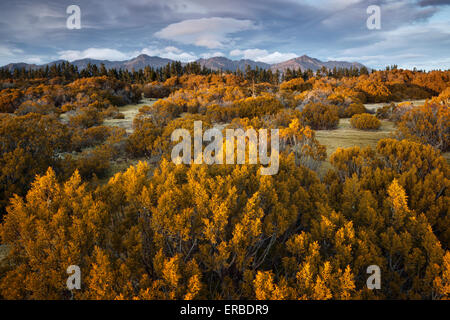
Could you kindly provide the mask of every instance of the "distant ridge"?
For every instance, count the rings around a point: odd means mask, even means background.
[[[248,59],[232,60],[225,57],[214,57],[206,59],[199,59],[195,61],[203,67],[216,71],[220,70],[233,72],[239,69],[243,71],[249,66],[253,69],[257,67],[263,69],[268,70],[285,72],[288,68],[292,70],[296,70],[301,69],[303,72],[309,69],[316,71],[324,67],[328,69],[339,68],[360,68],[365,67],[363,64],[355,62],[337,61],[331,61],[323,62],[315,58],[305,55],[276,64],[269,64]],[[142,54],[132,59],[121,61],[98,60],[87,58],[70,62],[80,70],[86,68],[89,63],[99,66],[103,63],[107,69],[113,68],[127,70],[136,70],[143,69],[147,66],[155,68],[162,68],[175,60]],[[68,61],[62,60],[58,60],[49,63],[40,65],[23,63],[13,63],[0,67],[11,71],[24,68],[34,70]]]
[[[40,68],[44,68],[47,66],[51,66],[57,64],[59,64],[63,62],[68,62],[65,60],[58,60],[45,64],[41,65],[22,63],[10,63],[0,68],[5,69],[12,71],[16,69],[24,69],[24,68],[28,70],[30,69],[35,70]]]
[[[303,56],[288,60],[284,62],[279,63],[271,65],[271,70],[274,71],[278,70],[283,72],[288,69],[295,70],[301,69],[303,71],[310,69],[316,71],[324,67],[328,69],[339,68],[357,68],[359,69],[365,67],[364,65],[356,62],[336,61],[331,61],[323,62],[315,58],[312,58],[304,54]]]
[[[207,59],[200,59],[196,61],[203,67],[203,66],[209,69],[216,71],[220,70],[227,71],[235,71],[238,69],[244,71],[249,65],[253,70],[257,67],[263,69],[269,69],[272,65],[261,62],[257,62],[252,60],[247,59],[237,60],[239,61],[229,59],[224,57],[214,57]]]
[[[86,68],[89,63],[93,65],[97,65],[98,67],[103,63],[107,69],[117,68],[115,69],[125,69],[130,71],[134,69],[136,70],[143,69],[147,66],[155,68],[160,68],[165,66],[169,63],[174,61],[172,60],[155,56],[150,56],[143,54],[132,59],[123,61],[119,61],[99,60],[88,58],[73,61],[70,63],[75,66],[80,70]],[[35,70],[41,68],[64,62],[70,62],[65,60],[60,60],[49,63],[41,65],[21,63],[12,63],[2,67],[11,71],[17,69],[23,69],[23,68]]]

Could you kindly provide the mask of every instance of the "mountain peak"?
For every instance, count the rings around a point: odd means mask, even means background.
[[[285,61],[271,66],[271,70],[274,71],[278,70],[282,71],[286,71],[288,69],[292,70],[296,70],[301,69],[303,72],[310,69],[314,72],[324,67],[328,69],[339,68],[361,68],[365,66],[357,62],[335,61],[330,61],[324,62],[320,60],[306,55],[302,55],[302,56]]]
[[[151,57],[146,54],[141,54],[136,57],[132,59],[143,59]]]
[[[214,57],[205,58],[201,58],[196,61],[210,61],[215,60],[218,61],[216,60],[228,61],[232,61],[226,57],[222,56],[212,56]]]
[[[203,67],[213,70],[230,70],[228,71],[245,70],[249,65],[253,69],[257,67],[264,69],[269,69],[270,65],[262,62],[258,62],[251,60],[246,59],[236,60],[230,60],[229,58],[221,56],[216,56],[218,57],[207,58],[197,60],[198,63]]]

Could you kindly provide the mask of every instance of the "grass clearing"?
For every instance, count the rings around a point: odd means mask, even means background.
[[[395,130],[395,125],[393,121],[381,120],[381,126],[379,130],[371,131],[359,130],[352,127],[350,123],[350,119],[340,119],[338,128],[334,130],[320,130],[316,131],[316,137],[321,144],[327,147],[327,161],[324,161],[319,169],[319,175],[322,176],[332,167],[329,161],[330,156],[339,148],[347,148],[356,146],[363,147],[369,146],[375,148],[379,140],[382,139],[392,137],[392,135]]]
[[[386,105],[389,105],[390,103],[385,102],[383,103],[378,103],[364,104],[365,107],[370,111],[376,112],[377,109],[381,108]],[[397,102],[393,102],[396,104],[407,102],[409,102],[414,106],[420,106],[424,104],[426,100],[424,99],[422,100],[416,100]]]
[[[385,120],[381,120],[381,126],[379,130],[370,131],[354,129],[350,124],[350,119],[340,119],[338,128],[334,130],[320,130],[316,131],[316,136],[320,143],[327,147],[327,155],[328,159],[338,148],[346,148],[356,146],[363,147],[367,146],[376,147],[377,143],[380,139],[389,138],[395,130],[395,125],[393,122]]]
[[[118,108],[120,113],[124,114],[125,118],[123,119],[106,119],[103,124],[106,126],[113,126],[123,128],[125,129],[127,133],[132,133],[132,128],[133,120],[138,113],[140,108],[146,105],[150,106],[155,103],[156,99],[149,99],[145,98],[138,104],[132,104],[121,107]]]
[[[396,128],[394,122],[385,120],[381,120],[381,126],[379,130],[373,131],[365,131],[352,128],[350,124],[350,119],[340,119],[340,121],[337,129],[333,130],[320,130],[316,131],[316,137],[321,144],[327,147],[327,161],[324,161],[319,169],[319,175],[322,176],[332,167],[329,161],[330,156],[339,148],[347,148],[356,146],[363,147],[369,146],[375,149],[379,140],[393,137],[393,134]],[[450,151],[442,154],[449,165],[450,163]]]
[[[352,127],[350,123],[350,118],[346,119],[340,119],[338,128],[334,130],[320,130],[316,131],[316,136],[320,143],[327,147],[327,155],[328,159],[338,148],[346,148],[356,146],[362,147],[369,146],[375,148],[379,140],[382,139],[392,137],[392,134],[395,130],[395,123],[387,120],[380,120],[382,126],[377,130],[371,131],[359,130]],[[390,103],[375,103],[373,104],[365,104],[364,106],[369,110],[374,112],[378,109]],[[411,102],[414,106],[419,106],[424,104],[426,100],[412,100],[403,102]]]

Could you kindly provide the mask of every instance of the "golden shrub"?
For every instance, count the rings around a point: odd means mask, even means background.
[[[380,128],[381,124],[381,122],[373,115],[365,113],[361,114],[357,114],[352,117],[350,121],[351,124],[354,128],[362,130],[376,130]]]

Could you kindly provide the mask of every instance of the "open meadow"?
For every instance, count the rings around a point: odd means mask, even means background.
[[[119,127],[125,129],[127,133],[131,133],[133,131],[132,126],[135,116],[139,113],[139,109],[144,106],[147,105],[151,106],[156,100],[156,99],[143,98],[138,104],[131,104],[123,106],[118,108],[120,113],[124,114],[124,119],[107,119],[103,122],[105,126],[112,126]]]
[[[381,120],[381,126],[379,130],[369,131],[359,130],[351,127],[350,123],[350,119],[340,119],[337,129],[329,130],[320,130],[316,131],[316,136],[320,144],[324,145],[326,147],[327,155],[327,160],[322,162],[318,172],[320,176],[323,176],[328,170],[332,168],[331,164],[329,162],[329,157],[339,148],[347,148],[356,146],[361,147],[371,146],[374,150],[379,140],[391,137],[395,130],[395,126],[394,122],[386,120]]]
[[[380,129],[372,131],[359,130],[351,127],[350,123],[350,119],[340,119],[338,128],[333,130],[320,130],[316,131],[316,136],[321,144],[325,145],[327,149],[327,157],[329,157],[339,148],[346,148],[355,146],[364,147],[368,146],[375,148],[380,139],[389,138],[395,130],[395,125],[392,121],[382,120]]]

